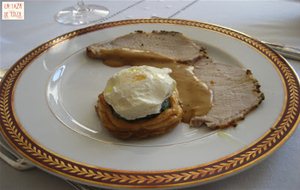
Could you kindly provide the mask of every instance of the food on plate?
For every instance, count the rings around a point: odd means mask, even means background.
[[[194,68],[195,75],[201,80],[206,83],[213,92],[213,106],[207,114],[200,116],[196,116],[191,119],[190,124],[191,126],[196,127],[203,125],[203,124],[210,128],[223,128],[236,125],[238,121],[244,119],[246,114],[257,107],[264,99],[264,94],[260,90],[260,86],[258,82],[254,77],[250,70],[246,70],[242,67],[228,64],[215,63],[208,59],[204,59],[195,63]]]
[[[177,62],[162,63],[150,62],[144,62],[145,65],[154,66],[159,68],[166,67],[172,70],[172,74],[171,72],[170,75],[176,82],[180,101],[183,109],[183,117],[182,121],[187,123],[195,116],[201,116],[207,114],[211,108],[213,103],[213,96],[212,92],[204,82],[198,79],[194,73],[194,67],[190,65],[177,63]]]
[[[179,101],[183,110],[182,122],[188,123],[193,127],[198,127],[203,125],[213,129],[235,126],[239,120],[244,119],[246,114],[258,106],[264,99],[264,95],[260,90],[260,85],[250,71],[240,66],[230,64],[216,63],[209,56],[199,42],[194,41],[186,37],[179,32],[155,31],[147,33],[142,31],[138,31],[117,38],[109,42],[103,43],[93,44],[87,47],[87,55],[92,58],[101,59],[105,65],[114,67],[127,65],[134,66],[146,65],[161,68],[168,68],[173,71],[169,74],[176,82]]]
[[[206,53],[203,47],[199,46],[193,41],[184,36],[180,32],[155,31],[148,33],[140,31],[125,35],[103,44],[99,43],[91,45],[87,47],[87,55],[92,58],[97,58],[102,59],[105,64],[113,67],[127,65],[135,66],[142,65],[154,66],[160,68],[166,67],[172,69],[171,77],[176,81],[180,100],[184,111],[183,114],[183,122],[188,123],[192,117],[202,115],[208,113],[212,105],[212,94],[207,85],[198,79],[194,74],[192,64],[206,57]]]
[[[119,37],[109,42],[105,43],[99,43],[93,44],[87,47],[87,55],[92,58],[102,59],[104,63],[109,62],[109,66],[118,66],[127,65],[131,63],[132,61],[136,62],[153,61],[174,61],[182,63],[191,63],[196,61],[200,59],[206,55],[204,49],[186,37],[181,33],[177,32],[159,31],[153,31],[149,33],[141,31],[137,31],[132,33]]]
[[[167,68],[159,68],[147,66],[135,66],[130,68],[122,70],[114,75],[109,79],[103,92],[99,95],[96,110],[105,128],[106,128],[115,136],[122,139],[137,138],[141,139],[142,138],[164,134],[177,126],[177,124],[181,122],[182,116],[182,109],[179,103],[177,90],[176,89],[176,82],[168,74],[172,71]]]

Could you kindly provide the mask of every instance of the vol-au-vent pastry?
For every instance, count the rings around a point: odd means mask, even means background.
[[[159,68],[148,66],[135,66],[122,70],[115,74],[109,79],[103,92],[99,95],[96,110],[104,127],[115,136],[122,139],[135,138],[139,139],[163,134],[169,131],[175,127],[181,122],[182,116],[182,109],[179,103],[178,94],[176,88],[176,82],[169,75],[172,71],[167,68]]]

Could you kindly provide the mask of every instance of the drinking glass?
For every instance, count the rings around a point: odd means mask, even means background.
[[[109,10],[105,7],[100,5],[89,4],[85,4],[83,0],[79,0],[75,6],[69,7],[66,8],[58,12],[55,16],[55,20],[60,23],[64,24],[73,25],[82,25],[101,20],[109,14]]]

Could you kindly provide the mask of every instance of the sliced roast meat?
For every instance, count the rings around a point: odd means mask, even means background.
[[[244,119],[245,115],[258,106],[264,99],[264,94],[260,90],[260,86],[257,80],[253,76],[250,70],[246,70],[240,66],[236,66],[228,64],[215,63],[208,59],[204,59],[197,62],[194,69],[195,75],[201,80],[206,83],[213,92],[213,105],[210,111],[205,116],[196,116],[190,120],[190,125],[194,127],[198,127],[202,125],[205,125],[210,128],[223,128],[236,125],[238,121]]]
[[[170,31],[153,31],[148,33],[141,31],[137,31],[132,33],[119,37],[109,42],[105,43],[99,43],[93,44],[87,47],[87,55],[92,58],[107,59],[122,59],[122,61],[139,60],[148,59],[147,61],[156,59],[161,60],[166,60],[175,61],[183,63],[193,63],[201,58],[206,56],[205,50],[201,47],[196,44],[190,39],[184,36],[182,33]]]

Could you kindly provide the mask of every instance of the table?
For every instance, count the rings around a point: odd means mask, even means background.
[[[86,3],[100,4],[108,8],[111,12],[109,16],[100,22],[106,22],[124,19],[139,18],[148,18],[152,16],[178,18],[194,20],[212,23],[225,26],[245,33],[255,38],[266,41],[285,44],[300,48],[300,1],[282,1],[277,0],[269,1],[197,1],[190,0],[180,1],[161,0],[123,1],[112,0],[114,1],[86,1]],[[8,68],[22,56],[37,46],[46,41],[64,33],[83,27],[84,26],[66,26],[55,22],[54,17],[55,13],[61,9],[71,5],[75,4],[75,1],[24,1],[25,7],[25,20],[19,21],[7,21],[1,20],[0,63],[0,68]],[[281,148],[268,158],[261,163],[237,175],[210,184],[206,184],[199,187],[189,188],[189,190],[201,189],[205,190],[216,189],[230,190],[239,189],[268,189],[279,190],[284,189],[295,190],[300,188],[300,182],[299,178],[300,174],[300,129],[297,129],[294,134]],[[24,190],[54,189],[59,190],[69,190],[74,189],[63,180],[37,169],[24,172],[17,171],[11,168],[0,159],[0,189],[11,190],[23,189]],[[300,62],[289,60],[296,72],[300,75]]]

